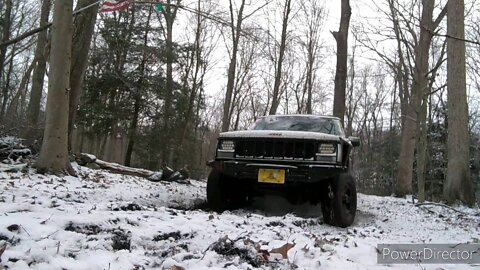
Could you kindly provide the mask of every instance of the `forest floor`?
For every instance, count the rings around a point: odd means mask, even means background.
[[[410,199],[371,196],[359,194],[357,216],[353,225],[344,229],[323,224],[319,209],[290,206],[279,198],[259,199],[252,208],[218,214],[207,210],[205,202],[205,182],[191,180],[190,185],[170,182],[151,182],[142,178],[112,174],[101,170],[93,170],[73,164],[79,177],[60,177],[34,174],[32,169],[17,170],[24,165],[10,165],[0,164],[0,269],[92,269],[106,270],[161,269],[366,269],[478,269],[479,265],[430,265],[426,264],[392,265],[377,264],[377,243],[478,243],[480,238],[480,212],[478,208],[456,207],[452,209],[433,205],[415,206]],[[1,245],[7,247],[1,255]],[[276,211],[282,204],[284,211]]]

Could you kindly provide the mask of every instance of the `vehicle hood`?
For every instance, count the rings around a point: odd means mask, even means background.
[[[242,131],[238,131],[224,132],[219,134],[219,138],[281,138],[304,139],[324,140],[331,141],[340,141],[340,136],[316,132],[296,131],[271,130],[270,130],[246,130]]]

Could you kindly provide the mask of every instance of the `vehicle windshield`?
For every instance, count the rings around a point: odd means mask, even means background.
[[[342,136],[344,135],[340,123],[338,119],[330,118],[324,117],[326,118],[311,116],[270,116],[259,119],[255,122],[251,128],[253,130],[277,130],[300,131],[317,132],[322,133]]]

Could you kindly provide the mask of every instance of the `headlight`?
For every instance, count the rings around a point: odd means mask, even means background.
[[[318,153],[321,154],[332,154],[336,152],[336,148],[334,144],[320,144],[319,146]]]
[[[224,140],[226,141],[221,141],[220,148],[222,150],[228,150],[233,151],[235,147],[235,145],[233,141],[229,140]]]

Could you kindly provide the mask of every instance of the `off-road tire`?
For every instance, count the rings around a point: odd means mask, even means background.
[[[344,228],[350,226],[353,222],[355,218],[357,202],[356,184],[353,176],[348,173],[343,173],[332,179],[324,189],[324,193],[322,196],[322,200],[321,205],[324,221],[327,224]]]
[[[222,212],[226,210],[233,210],[242,207],[246,202],[246,197],[245,193],[242,188],[238,186],[237,179],[232,178],[225,175],[214,169],[209,175],[207,183],[207,202],[210,209],[217,212]]]

